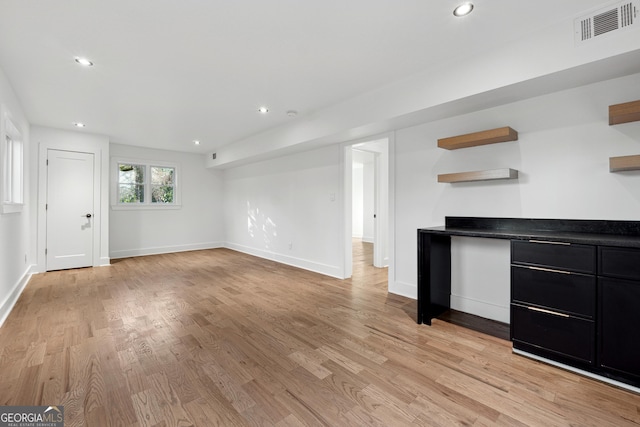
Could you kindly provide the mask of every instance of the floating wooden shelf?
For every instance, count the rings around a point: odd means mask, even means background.
[[[609,160],[610,168],[610,172],[630,171],[635,170],[640,170],[640,155],[629,155],[631,156],[611,157]]]
[[[503,142],[514,141],[518,139],[518,133],[510,127],[503,127],[494,129],[441,139],[438,139],[438,147],[451,150]]]
[[[609,105],[609,125],[612,125],[637,121],[640,121],[640,100],[636,101],[613,105]]]
[[[518,171],[510,168],[487,170],[467,172],[444,174],[438,175],[438,182],[443,183],[456,183],[461,182],[484,181],[493,180],[514,179],[518,179]]]

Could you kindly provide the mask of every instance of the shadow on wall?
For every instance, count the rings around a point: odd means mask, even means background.
[[[273,249],[274,242],[278,235],[277,232],[277,226],[272,219],[260,211],[260,208],[251,206],[251,202],[247,200],[247,231],[250,237],[255,240],[261,236],[264,244],[264,249]]]

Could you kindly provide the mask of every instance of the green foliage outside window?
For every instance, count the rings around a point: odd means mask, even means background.
[[[168,167],[151,167],[151,203],[174,203],[174,168]]]
[[[144,203],[144,181],[145,165],[121,164],[119,166],[119,203]]]

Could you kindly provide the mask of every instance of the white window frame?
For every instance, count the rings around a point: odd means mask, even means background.
[[[113,157],[111,160],[111,206],[112,210],[143,210],[147,209],[154,210],[162,210],[181,209],[180,165],[176,163],[153,160],[137,159],[131,158]],[[129,164],[143,166],[145,167],[144,186],[144,202],[140,203],[119,203],[119,164]],[[169,167],[174,169],[174,199],[173,203],[151,203],[151,167]]]
[[[0,165],[2,173],[0,175],[0,213],[5,214],[22,212],[24,204],[24,145],[21,133],[12,120],[10,114],[3,105],[2,110],[0,140]]]

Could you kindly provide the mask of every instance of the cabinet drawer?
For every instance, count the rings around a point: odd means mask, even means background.
[[[577,273],[558,272],[538,269],[540,267],[518,266],[511,266],[512,301],[537,305],[560,311],[593,319],[596,306],[596,276]]]
[[[593,321],[586,320],[573,317],[564,317],[537,311],[520,305],[512,304],[511,309],[511,322],[512,338],[514,342],[520,342],[538,347],[545,350],[553,352],[559,355],[592,364],[594,360],[595,342],[595,326]]]
[[[570,271],[594,274],[596,263],[596,246],[576,244],[568,244],[552,242],[522,241],[515,240],[511,242],[511,258],[513,263],[536,265]]]
[[[640,249],[609,247],[599,247],[599,275],[606,276],[640,280]]]

